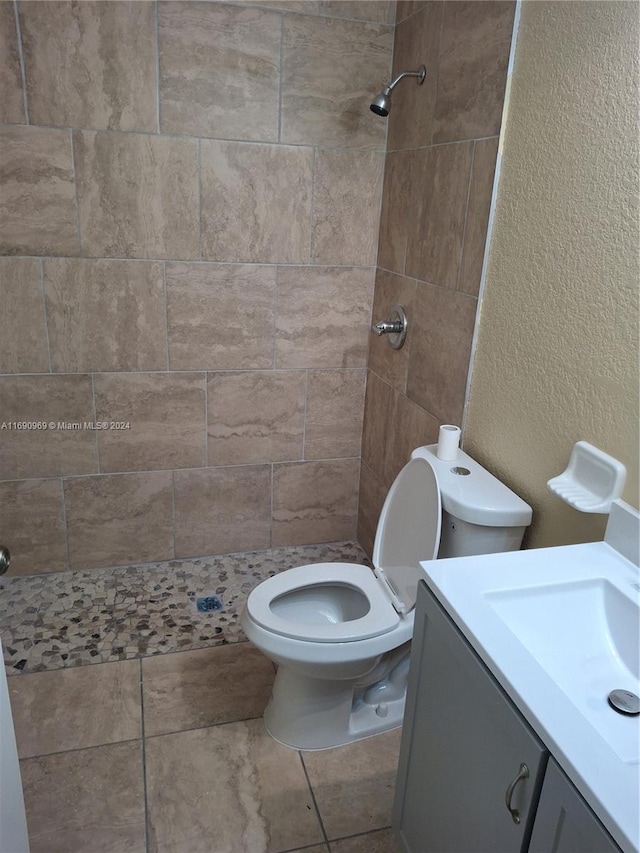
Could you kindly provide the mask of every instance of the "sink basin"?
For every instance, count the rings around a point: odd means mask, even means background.
[[[640,763],[640,718],[621,715],[609,706],[607,696],[613,689],[624,689],[640,695],[640,610],[637,591],[634,584],[615,585],[605,578],[591,578],[582,580],[486,591],[483,596],[494,612],[623,761],[629,764]]]

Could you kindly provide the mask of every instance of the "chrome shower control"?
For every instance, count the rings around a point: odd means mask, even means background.
[[[9,549],[4,546],[0,546],[0,575],[5,574],[9,568],[10,564],[11,555]]]
[[[403,306],[396,304],[391,309],[388,321],[380,321],[372,325],[372,331],[379,336],[385,334],[389,335],[388,341],[391,347],[395,349],[400,349],[404,344],[406,337],[408,325],[408,321]]]

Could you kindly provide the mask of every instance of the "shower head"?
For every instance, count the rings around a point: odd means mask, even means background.
[[[381,92],[376,95],[370,105],[371,111],[380,116],[385,117],[389,114],[391,107],[391,94],[396,85],[405,77],[412,77],[417,78],[417,84],[420,85],[424,82],[426,75],[426,67],[422,64],[417,71],[402,72]]]

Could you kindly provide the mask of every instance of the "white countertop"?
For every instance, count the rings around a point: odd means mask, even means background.
[[[598,730],[598,717],[590,720],[519,640],[491,605],[487,592],[605,578],[623,590],[625,595],[637,596],[638,567],[605,542],[584,544],[425,562],[421,566],[428,585],[490,670],[625,853],[639,853],[640,840],[640,717],[624,717],[609,708],[600,696],[596,703],[606,725],[617,729],[624,741],[624,758]],[[584,668],[591,663],[585,653]],[[611,684],[611,689],[624,685]]]

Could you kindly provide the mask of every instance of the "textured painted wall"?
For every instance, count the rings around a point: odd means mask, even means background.
[[[534,508],[534,522],[527,541],[533,547],[600,539],[607,517],[578,513],[547,491],[545,481],[564,470],[574,441],[584,439],[621,460],[629,469],[624,498],[638,507],[638,125],[638,4],[623,2],[524,2],[503,142],[502,167],[466,424],[465,448],[528,500]]]

